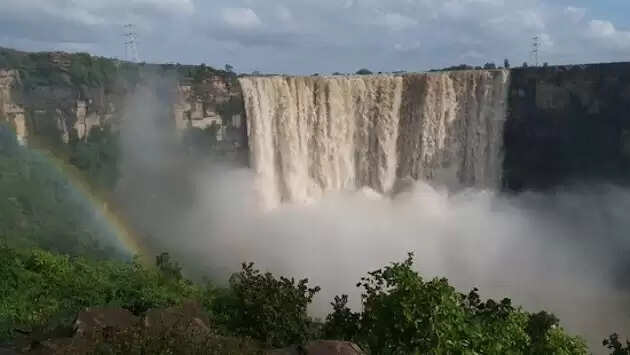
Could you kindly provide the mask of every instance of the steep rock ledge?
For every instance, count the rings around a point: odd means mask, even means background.
[[[504,187],[510,190],[545,189],[564,184],[590,182],[609,182],[626,184],[630,175],[630,63],[601,64],[519,69],[513,69],[509,98],[509,116],[505,127],[504,144],[506,153],[504,164]]]

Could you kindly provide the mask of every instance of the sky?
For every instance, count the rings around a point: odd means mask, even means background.
[[[239,72],[252,72],[302,74],[341,72],[352,72],[364,67],[376,71],[419,71],[461,64],[481,65],[491,61],[501,65],[506,57],[514,65],[534,62],[530,54],[533,36],[540,36],[540,62],[555,64],[630,61],[630,0],[290,0],[0,0],[0,46],[32,51],[47,50],[81,51],[108,57],[124,57],[124,24],[131,23],[136,26],[138,50],[142,61],[210,65],[218,68],[230,63]]]

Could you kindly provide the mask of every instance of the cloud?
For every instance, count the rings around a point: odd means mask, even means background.
[[[592,20],[589,24],[589,30],[592,35],[599,37],[608,37],[616,35],[616,30],[614,26],[611,22],[598,20]]]
[[[527,60],[532,36],[543,36],[542,60],[554,64],[622,60],[627,59],[629,18],[591,17],[599,5],[594,3],[588,7],[569,6],[550,0],[306,0],[299,1],[276,0],[272,3],[254,0],[96,0],[86,1],[4,0],[0,18],[0,45],[16,45],[28,50],[67,48],[69,43],[89,43],[99,55],[118,56],[121,50],[122,23],[133,23],[137,26],[140,47],[144,59],[156,61],[172,60],[184,63],[214,62],[221,66],[227,62],[244,71],[282,72],[309,74],[315,72],[353,72],[364,66],[378,72],[402,69],[417,71],[460,64],[462,59],[473,65],[502,61],[504,57],[517,64]],[[630,2],[615,9],[619,13],[625,6],[630,13]],[[482,56],[466,56],[477,52]],[[422,51],[416,44],[422,42]]]
[[[483,53],[478,52],[473,50],[470,50],[459,56],[460,60],[476,60],[483,59],[484,57]]]
[[[418,24],[417,21],[409,17],[407,17],[397,13],[386,13],[376,22],[394,31],[398,31],[406,29],[414,26]]]
[[[569,6],[565,8],[564,13],[570,17],[573,22],[579,22],[585,17],[587,10],[584,8],[578,8],[571,6]]]
[[[252,9],[248,8],[224,8],[222,11],[222,17],[225,23],[229,26],[236,29],[250,29],[255,28],[263,24],[257,15]]]
[[[604,41],[603,45],[611,46],[617,48],[625,49],[630,48],[630,31],[619,31],[610,21],[596,20],[591,20],[588,25],[588,35],[596,39]]]
[[[284,22],[289,23],[287,22],[292,22],[293,18],[291,11],[288,8],[284,6],[278,6],[277,9],[277,15],[278,19]]]
[[[413,41],[415,42],[407,43],[396,43],[393,48],[397,51],[402,52],[406,52],[413,51],[417,50],[421,48],[421,44],[420,41]]]

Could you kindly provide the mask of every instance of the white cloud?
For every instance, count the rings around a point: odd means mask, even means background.
[[[574,22],[580,22],[585,17],[587,10],[584,8],[578,8],[571,6],[569,6],[564,9],[564,13]]]
[[[293,16],[290,10],[287,7],[280,5],[277,8],[276,12],[277,18],[286,23],[292,22],[293,18]]]
[[[459,60],[473,60],[475,61],[484,59],[485,56],[481,53],[477,51],[473,50],[469,50],[459,56]]]
[[[377,23],[382,25],[394,31],[398,31],[406,29],[415,26],[419,22],[412,18],[404,16],[398,13],[386,13],[381,18],[377,20]]]
[[[589,22],[589,30],[592,35],[599,37],[609,37],[615,35],[616,31],[615,27],[612,23],[608,21],[597,20],[593,20]]]
[[[539,42],[543,50],[546,49],[550,49],[548,48],[554,47],[555,44],[551,37],[548,33],[542,33],[538,35],[539,39],[540,42]]]
[[[238,29],[250,29],[255,28],[262,25],[262,22],[254,11],[250,8],[224,8],[222,11],[222,17],[224,22],[229,26]]]
[[[120,55],[122,23],[134,23],[137,27],[144,57],[157,61],[172,60],[187,62],[216,61],[219,66],[228,62],[245,71],[256,69],[264,71],[298,73],[354,71],[361,65],[377,71],[397,69],[421,70],[465,63],[473,65],[501,61],[506,57],[515,64],[528,60],[532,37],[537,34],[541,37],[543,60],[553,64],[620,60],[627,59],[630,43],[630,20],[621,18],[613,23],[606,17],[592,19],[590,8],[562,5],[553,0],[278,0],[271,1],[244,0],[0,0],[3,4],[0,14],[0,44],[29,43],[20,47],[30,50],[48,50],[52,48],[65,48],[63,43],[88,43],[98,49],[100,55]],[[213,43],[208,46],[196,46],[192,43]]]
[[[422,46],[421,45],[420,41],[414,41],[410,43],[397,43],[394,45],[394,49],[399,52],[408,52],[413,51],[418,49]]]
[[[622,31],[617,29],[611,22],[602,20],[591,20],[589,23],[587,35],[591,37],[603,42],[602,45],[618,49],[626,49],[630,48],[630,31]]]

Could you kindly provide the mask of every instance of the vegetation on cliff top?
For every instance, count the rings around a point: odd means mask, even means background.
[[[0,69],[14,69],[19,71],[24,88],[31,89],[40,86],[76,87],[82,86],[91,87],[103,87],[106,91],[115,89],[116,85],[121,84],[121,80],[132,86],[138,83],[142,76],[150,74],[164,75],[167,73],[178,79],[189,78],[196,82],[200,82],[210,75],[229,77],[235,79],[236,75],[232,70],[232,66],[225,66],[231,70],[219,70],[205,65],[159,64],[135,63],[109,58],[93,56],[87,53],[43,52],[24,52],[0,47]]]

